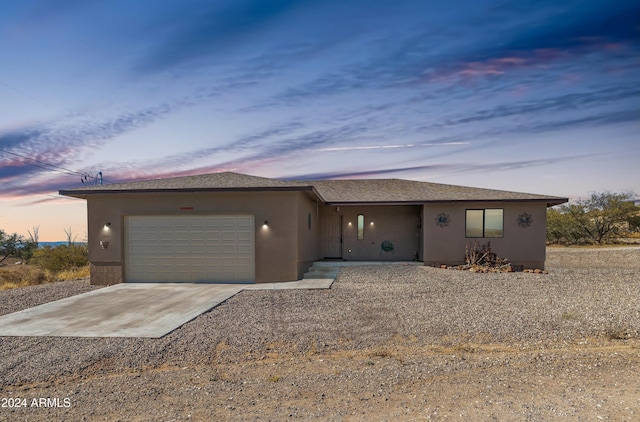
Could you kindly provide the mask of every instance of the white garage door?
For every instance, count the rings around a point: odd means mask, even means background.
[[[254,218],[250,215],[203,215],[201,216],[133,216],[125,217],[125,276],[127,282],[255,282],[254,247]]]

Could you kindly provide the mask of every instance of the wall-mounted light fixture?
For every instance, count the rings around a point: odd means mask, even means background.
[[[103,227],[104,229],[108,229],[111,225],[111,223],[109,222],[105,222],[104,226]]]
[[[103,249],[107,249],[109,245],[109,241],[103,240],[104,241],[100,241],[100,245]]]
[[[348,226],[352,226],[352,222],[350,220],[348,223]]]
[[[371,220],[370,225],[373,226],[374,224],[373,220],[372,222]]]
[[[340,212],[340,207],[336,207],[335,211],[338,212]]]
[[[268,228],[269,224],[268,225],[268,220],[265,220],[262,226],[263,230],[264,229]]]

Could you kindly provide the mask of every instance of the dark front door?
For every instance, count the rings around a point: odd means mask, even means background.
[[[342,259],[342,216],[336,215],[332,215],[330,216],[323,216],[321,221],[322,225],[321,231],[322,245],[322,256],[325,258]]]

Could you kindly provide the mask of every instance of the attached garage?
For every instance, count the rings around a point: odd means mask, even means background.
[[[254,219],[253,215],[220,215],[164,216],[125,216],[124,227],[125,282],[204,282],[249,283],[255,282],[255,258]]]

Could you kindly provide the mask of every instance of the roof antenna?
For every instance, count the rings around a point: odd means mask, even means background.
[[[102,171],[99,171],[95,176],[89,175],[91,174],[86,173],[81,176],[81,181],[83,185],[91,186],[95,186],[97,185],[102,186],[103,184],[103,175]]]

